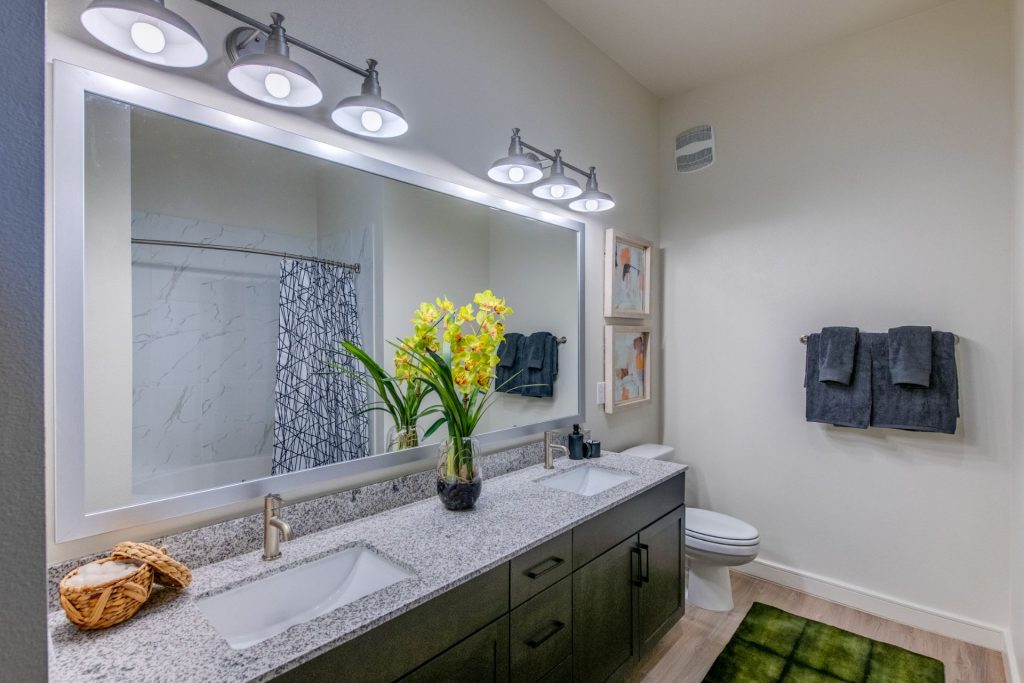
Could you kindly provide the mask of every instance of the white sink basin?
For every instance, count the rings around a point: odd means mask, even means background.
[[[233,649],[244,649],[282,632],[291,626],[306,622],[415,575],[365,546],[355,546],[311,562],[251,582],[219,594],[197,600],[197,606],[204,616]]]
[[[586,496],[592,496],[635,478],[634,475],[595,466],[588,465],[574,468],[560,474],[541,481],[544,486]]]

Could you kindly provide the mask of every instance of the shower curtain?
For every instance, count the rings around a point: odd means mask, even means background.
[[[277,475],[368,456],[369,444],[368,416],[361,412],[368,403],[367,388],[350,374],[332,367],[332,362],[351,372],[361,371],[351,358],[336,351],[339,340],[347,340],[362,345],[355,288],[355,275],[351,270],[329,264],[285,258],[281,262],[280,285],[280,307],[276,377],[274,443],[272,473]]]

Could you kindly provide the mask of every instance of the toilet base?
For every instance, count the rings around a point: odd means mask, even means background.
[[[729,571],[727,566],[709,564],[695,559],[690,559],[686,598],[688,602],[695,606],[712,611],[731,611],[734,606]]]

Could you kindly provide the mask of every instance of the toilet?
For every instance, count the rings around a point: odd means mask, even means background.
[[[760,538],[756,528],[742,520],[709,510],[687,507],[685,518],[685,552],[688,562],[687,601],[695,606],[714,611],[729,611],[734,607],[728,567],[743,565],[755,559],[758,553]],[[674,450],[671,446],[659,444],[644,444],[622,451],[624,454],[651,459],[671,460]]]

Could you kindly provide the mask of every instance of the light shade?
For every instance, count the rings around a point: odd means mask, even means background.
[[[514,185],[523,185],[535,183],[542,178],[543,174],[539,160],[534,156],[524,154],[518,127],[514,128],[507,156],[494,162],[488,170],[488,177],[499,183]]]
[[[583,191],[577,181],[565,175],[560,149],[556,149],[553,162],[549,176],[538,183],[532,190],[533,195],[540,198],[554,201],[569,200],[579,196]]]
[[[82,13],[80,19],[87,31],[102,43],[132,58],[163,66],[181,68],[200,66],[208,60],[208,53],[197,31],[179,15],[164,7],[163,0],[94,0]]]
[[[290,59],[288,46],[282,24],[284,17],[274,12],[271,28],[263,53],[252,53],[239,58],[228,71],[228,80],[240,92],[261,102],[287,107],[308,107],[319,103],[324,96],[316,79],[311,72],[300,64]]]
[[[615,203],[613,199],[609,194],[599,191],[595,167],[590,167],[590,172],[585,191],[581,194],[569,204],[569,208],[576,211],[588,213],[592,213],[606,211],[614,207]]]
[[[387,138],[403,135],[409,128],[407,121],[398,107],[382,98],[378,74],[376,68],[377,61],[370,59],[368,63],[368,73],[363,82],[360,95],[348,97],[340,101],[331,115],[332,121],[342,129],[355,134],[368,137]]]

